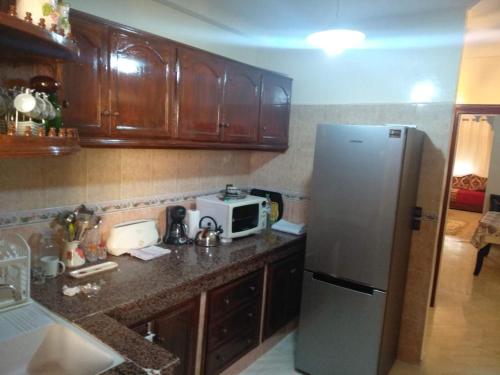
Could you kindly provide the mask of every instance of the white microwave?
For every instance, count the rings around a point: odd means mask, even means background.
[[[215,219],[218,225],[222,227],[223,233],[219,236],[223,239],[229,239],[241,237],[256,233],[265,229],[267,220],[266,209],[267,202],[266,198],[249,195],[244,198],[240,199],[221,200],[216,194],[196,198],[196,207],[200,212],[201,217],[205,216],[209,216]]]

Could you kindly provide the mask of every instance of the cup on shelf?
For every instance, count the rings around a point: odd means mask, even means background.
[[[17,95],[14,99],[14,106],[16,110],[22,113],[28,113],[32,111],[36,106],[36,99],[31,93],[30,89],[26,89],[25,91]]]

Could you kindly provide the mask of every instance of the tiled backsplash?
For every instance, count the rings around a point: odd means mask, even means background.
[[[230,152],[222,151],[104,149],[85,149],[79,153],[69,157],[8,160],[0,160],[0,213],[73,205],[84,202],[93,203],[168,195],[181,195],[187,192],[212,191],[228,183],[233,183],[244,186],[248,185],[250,152],[246,151]]]

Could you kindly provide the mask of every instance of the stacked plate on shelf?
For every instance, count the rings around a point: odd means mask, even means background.
[[[29,127],[31,128],[32,135],[37,135],[40,128],[45,128],[44,124],[39,123],[32,121],[19,121],[17,126],[16,135],[25,135],[25,132],[28,126]]]

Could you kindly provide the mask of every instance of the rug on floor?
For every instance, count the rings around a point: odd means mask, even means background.
[[[457,235],[467,224],[467,222],[459,220],[449,219],[448,219],[446,223],[446,227],[445,232],[446,235]]]

